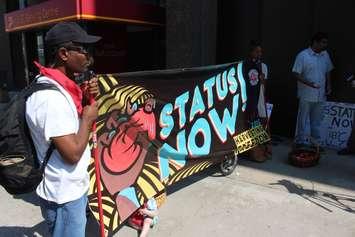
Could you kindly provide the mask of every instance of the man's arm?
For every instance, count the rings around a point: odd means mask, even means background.
[[[298,72],[293,72],[294,77],[298,80],[296,81],[298,81],[308,86],[316,89],[320,88],[320,86],[315,83],[311,82],[308,81],[304,79],[301,75],[302,74],[296,73]]]
[[[301,74],[304,70],[305,61],[305,57],[303,53],[302,52],[297,55],[297,56],[294,64],[292,70],[292,72],[297,81],[298,81],[309,87],[318,89],[320,86],[314,83],[304,79]]]
[[[260,83],[263,84],[265,86],[266,86],[266,82],[265,75],[263,72],[259,75]]]
[[[76,164],[81,158],[85,150],[88,143],[90,134],[92,127],[93,122],[95,121],[98,115],[98,106],[96,102],[94,104],[84,107],[83,111],[82,118],[77,134],[73,134],[57,137],[53,137],[52,139],[57,149],[61,156],[67,163],[72,164]],[[86,82],[85,89],[88,93],[85,94],[88,96],[92,95],[94,96],[99,94],[97,78],[95,77]]]
[[[80,159],[85,150],[89,140],[89,136],[92,128],[92,123],[96,120],[98,112],[97,103],[87,106],[84,108],[81,122],[79,128],[78,134],[71,134],[63,136],[56,137],[52,137],[53,143],[63,159],[65,161],[70,164],[76,164]]]

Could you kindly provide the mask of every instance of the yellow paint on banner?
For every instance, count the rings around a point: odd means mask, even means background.
[[[118,83],[117,79],[110,74],[107,75],[111,82],[113,86],[119,85],[118,84]]]
[[[165,188],[164,187],[160,181],[155,175],[151,173],[147,170],[144,169],[142,170],[144,174],[146,174],[149,178],[154,184],[159,191],[161,191]]]
[[[238,154],[242,153],[255,147],[260,144],[262,144],[268,141],[270,141],[270,137],[269,136],[265,130],[261,125],[259,125],[240,134],[234,137],[233,138],[237,147],[235,153]]]
[[[107,92],[110,90],[110,87],[108,83],[106,82],[104,77],[103,76],[99,76],[98,78],[99,82],[104,87],[104,91]]]
[[[156,192],[152,186],[144,179],[141,177],[139,177],[137,181],[138,185],[142,188],[147,196],[150,197],[154,196],[156,193]]]

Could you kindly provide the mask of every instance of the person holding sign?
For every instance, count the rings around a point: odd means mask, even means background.
[[[46,33],[45,42],[47,47],[46,52],[50,57],[48,67],[35,63],[41,73],[36,79],[38,83],[47,83],[55,86],[58,90],[42,90],[31,95],[26,102],[26,119],[40,163],[44,163],[44,158],[50,146],[55,148],[49,159],[44,171],[44,178],[35,191],[39,197],[39,201],[42,214],[49,228],[50,236],[55,237],[71,236],[80,237],[85,237],[87,197],[87,192],[89,188],[89,174],[87,170],[91,158],[89,140],[91,128],[98,115],[98,104],[82,105],[87,95],[96,96],[99,92],[97,78],[93,78],[88,81],[84,82],[87,89],[83,92],[75,80],[77,75],[86,72],[90,63],[87,45],[96,43],[101,37],[87,34],[76,22],[60,22],[54,26]]]
[[[260,86],[265,84],[265,77],[267,73],[267,69],[266,65],[261,62],[262,51],[261,44],[258,42],[254,40],[250,41],[249,50],[247,58],[243,62],[243,75],[246,80],[246,85],[248,98],[247,109],[246,107],[247,115],[247,125],[248,129],[252,129],[261,126],[260,118],[261,118],[259,107],[260,97],[261,94],[264,95],[264,86]],[[258,145],[250,150],[249,154],[249,158],[255,161],[261,162],[266,160],[268,151],[272,149],[266,149],[264,145]],[[265,110],[265,101],[263,96],[262,96],[264,108]],[[266,116],[266,109],[265,114]]]
[[[262,70],[262,65],[260,60],[262,53],[262,49],[260,43],[256,42],[257,41],[252,40],[249,46],[249,50],[247,58],[243,62],[243,75],[246,80],[246,84],[248,99],[247,107],[246,111],[248,112],[248,119],[249,123],[251,123],[259,118],[258,109],[258,105],[260,94],[260,86],[262,82],[263,84],[265,80],[265,76]]]
[[[300,52],[297,56],[293,66],[292,71],[297,81],[299,105],[296,129],[295,141],[298,146],[309,145],[309,137],[306,133],[308,118],[310,119],[311,136],[319,143],[320,137],[320,123],[322,116],[322,106],[326,99],[326,95],[331,94],[330,73],[333,68],[333,64],[326,49],[328,44],[328,36],[326,33],[318,32],[312,38],[310,47]]]
[[[347,147],[343,149],[338,151],[338,155],[355,155],[355,127],[354,124],[349,138],[347,142]]]
[[[338,151],[338,155],[354,155],[355,153],[355,117],[354,115],[354,119],[351,133],[349,137],[347,142],[347,146],[343,149]],[[352,60],[352,61],[348,70],[347,71],[345,78],[346,83],[354,89],[355,89],[355,79],[354,74],[355,60]]]

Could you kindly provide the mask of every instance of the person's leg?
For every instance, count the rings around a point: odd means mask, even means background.
[[[307,143],[307,136],[306,132],[307,126],[310,110],[310,102],[299,99],[299,105],[298,112],[296,128],[295,141],[296,144],[303,144]]]
[[[42,215],[49,229],[48,229],[51,236],[53,236],[53,235],[55,231],[55,228],[58,232],[61,225],[58,225],[56,228],[57,217],[57,212],[59,207],[61,206],[53,202],[50,202],[41,198],[39,198],[40,202],[39,200]]]
[[[323,107],[324,103],[322,102],[313,102],[315,103],[311,103],[310,110],[310,122],[311,134],[312,138],[314,138],[318,145],[319,143],[320,145],[321,137],[321,122],[323,119]]]
[[[85,237],[86,217],[86,212],[87,198],[86,194],[80,198],[76,200],[67,203],[61,204],[57,204],[53,202],[50,202],[40,198],[40,204],[42,215],[46,221],[49,228],[49,231],[52,237],[74,236],[77,237]]]
[[[153,221],[152,218],[145,218],[143,224],[142,231],[141,229],[140,237],[147,237],[148,235],[149,230],[151,225]]]
[[[61,209],[62,213],[63,223],[64,225],[63,230],[64,230],[61,236],[66,236],[85,237],[85,231],[87,219],[86,215],[87,197],[86,192],[82,197],[78,199],[64,204],[63,208]]]

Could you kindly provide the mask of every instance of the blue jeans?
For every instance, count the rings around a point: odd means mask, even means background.
[[[86,218],[87,196],[86,192],[82,197],[76,200],[68,202],[63,204],[59,204],[45,200],[40,197],[40,204],[42,215],[46,221],[49,227],[49,231],[52,237],[85,237]]]
[[[320,140],[321,126],[321,121],[323,118],[323,102],[311,102],[300,99],[299,101],[299,105],[297,121],[295,141],[296,143],[309,144],[309,138],[310,136],[315,139],[319,144]],[[310,129],[310,134],[309,132]]]

